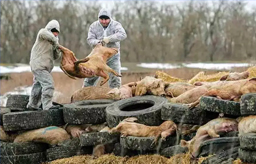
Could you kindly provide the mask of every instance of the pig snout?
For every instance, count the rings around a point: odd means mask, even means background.
[[[223,123],[219,130],[224,132],[237,131],[238,127],[238,125],[237,124],[227,123]]]

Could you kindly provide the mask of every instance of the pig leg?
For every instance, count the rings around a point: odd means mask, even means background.
[[[85,58],[74,62],[74,67],[76,72],[79,72],[79,65],[80,63],[84,63],[88,61],[90,59],[87,57]]]
[[[116,76],[121,77],[123,76],[118,74],[118,73],[108,66],[108,65],[105,64],[101,66],[102,71],[103,70],[107,70],[105,71],[110,72],[114,74]]]
[[[208,132],[209,136],[214,137],[212,138],[217,138],[221,136],[217,134],[216,133],[214,130],[215,129],[209,129]]]
[[[110,135],[111,134],[114,133],[119,132],[120,127],[121,129],[120,125],[117,125],[117,126],[109,130]]]
[[[200,99],[200,97],[198,100],[192,103],[188,104],[187,104],[190,110],[191,109],[192,109],[198,105],[199,105]]]
[[[107,74],[102,70],[99,72],[99,76],[103,77],[104,79],[105,80],[101,81],[100,86],[104,85],[109,79],[109,75]]]

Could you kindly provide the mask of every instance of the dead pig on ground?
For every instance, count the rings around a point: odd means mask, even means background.
[[[216,138],[220,137],[219,133],[224,132],[237,131],[238,127],[238,124],[236,120],[235,119],[225,118],[218,118],[210,121],[204,125],[200,127],[197,131],[196,136],[189,141],[181,140],[180,144],[184,147],[188,147],[190,154],[191,152],[192,157],[197,157],[200,144],[205,141],[212,138]]]

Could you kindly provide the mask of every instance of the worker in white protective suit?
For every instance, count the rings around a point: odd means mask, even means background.
[[[30,97],[27,106],[28,109],[41,110],[45,110],[54,109],[60,107],[57,105],[52,105],[52,101],[54,90],[54,82],[52,77],[51,72],[54,66],[54,60],[58,59],[61,55],[61,51],[58,48],[59,43],[58,42],[58,35],[60,31],[60,26],[58,20],[51,20],[47,25],[38,32],[36,40],[32,48],[30,58],[30,64],[31,70],[33,74],[33,84]],[[42,103],[42,109],[39,108]]]
[[[107,47],[114,48],[118,48],[118,53],[109,59],[108,60],[106,64],[111,68],[117,72],[119,74],[121,74],[121,70],[120,51],[120,41],[124,40],[127,36],[127,35],[124,29],[120,23],[112,19],[109,11],[105,9],[101,9],[99,12],[98,16],[98,20],[91,24],[89,28],[87,40],[88,44],[92,47],[100,43],[104,43]],[[110,78],[108,83],[110,88],[119,88],[121,85],[121,78],[113,75],[111,72],[109,75]],[[89,78],[85,78],[84,82],[83,87],[92,86],[96,86],[99,79],[99,77],[93,77]]]

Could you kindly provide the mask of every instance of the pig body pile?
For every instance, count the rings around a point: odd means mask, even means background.
[[[208,139],[220,137],[219,133],[224,132],[237,131],[238,127],[238,124],[236,120],[235,119],[223,118],[218,118],[210,121],[204,125],[200,127],[197,131],[196,136],[194,137],[189,141],[181,140],[181,146],[183,146],[188,147],[189,151],[193,157],[196,157],[198,154],[198,150],[200,146],[201,143]]]
[[[220,85],[213,88],[213,87],[211,88],[207,94],[207,95],[212,96],[214,96],[220,99],[238,101],[243,94],[252,93],[256,92],[256,78],[251,78],[253,79],[248,79],[233,81],[226,81]]]

